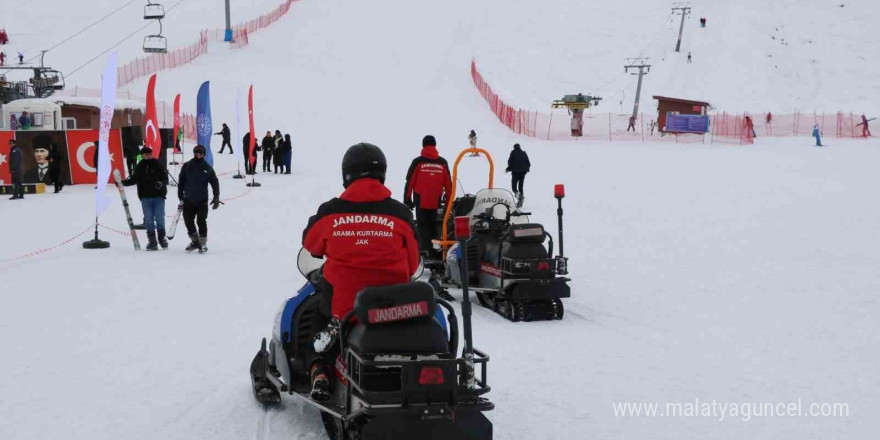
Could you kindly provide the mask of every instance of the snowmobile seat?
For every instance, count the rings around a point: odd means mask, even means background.
[[[445,330],[435,317],[438,306],[435,300],[433,288],[426,283],[416,282],[398,285],[366,288],[359,293],[355,302],[355,312],[358,322],[354,325],[348,336],[348,345],[360,353],[429,354],[445,354],[449,352],[449,344]]]
[[[516,224],[509,227],[505,242],[502,249],[502,257],[514,260],[534,260],[549,259],[549,254],[543,243],[546,235],[541,224]]]

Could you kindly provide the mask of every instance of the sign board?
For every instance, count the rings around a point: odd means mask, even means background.
[[[665,132],[680,133],[694,133],[703,134],[709,132],[709,116],[703,115],[687,115],[675,114],[671,113],[667,113],[666,120]]]

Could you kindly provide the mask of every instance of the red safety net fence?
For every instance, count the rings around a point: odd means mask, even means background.
[[[500,122],[515,133],[534,138],[546,140],[666,141],[692,143],[706,142],[706,136],[698,134],[664,134],[659,131],[656,115],[640,114],[630,127],[630,114],[606,113],[593,113],[592,109],[585,109],[582,120],[582,137],[572,137],[572,118],[570,113],[563,109],[552,110],[548,113],[521,109],[507,103],[494,91],[479,71],[474,60],[471,61],[471,73],[474,84]],[[775,114],[767,113],[745,114],[731,114],[721,112],[710,116],[709,142],[749,144],[754,142],[755,138],[770,137],[810,136],[814,126],[818,125],[819,129],[829,137],[833,131],[838,138],[856,138],[865,136],[861,125],[861,115],[841,112],[834,114],[805,113]],[[752,118],[752,130],[747,129],[746,117]]]
[[[163,70],[173,69],[189,63],[204,54],[208,53],[208,44],[207,31],[202,31],[198,41],[188,46],[163,54],[154,54],[136,59],[118,68],[117,75],[117,87],[121,87],[130,83],[142,77],[148,76]]]
[[[117,87],[122,87],[138,79],[164,70],[173,69],[190,63],[200,56],[208,53],[208,41],[224,42],[225,29],[220,28],[211,30],[202,30],[198,41],[188,46],[163,54],[154,54],[136,59],[118,68]],[[241,48],[249,44],[249,34],[269,26],[286,14],[295,0],[285,0],[282,4],[271,11],[246,22],[233,26],[233,39],[231,43],[231,48]]]

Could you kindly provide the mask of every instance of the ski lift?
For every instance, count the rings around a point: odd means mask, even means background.
[[[147,53],[167,53],[167,41],[165,37],[161,35],[149,35],[144,38],[143,51]]]
[[[155,19],[161,19],[165,17],[165,13],[164,6],[160,4],[154,4],[148,0],[148,4],[144,8],[144,20]]]

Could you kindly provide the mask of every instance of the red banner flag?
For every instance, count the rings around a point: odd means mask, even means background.
[[[251,85],[249,89],[248,102],[249,130],[250,128],[250,145],[248,146],[250,157],[250,161],[252,169],[254,169],[256,162],[256,150],[255,152],[256,137],[254,124],[253,107],[253,85]]]
[[[156,74],[153,74],[150,78],[148,85],[146,101],[146,112],[145,131],[144,135],[145,141],[145,146],[152,149],[154,156],[158,158],[161,147],[161,142],[157,117],[156,105],[154,93],[156,78]]]
[[[179,131],[180,125],[180,101],[181,95],[177,94],[174,101],[173,106],[173,138],[174,148],[173,152],[176,154],[180,153]]]

